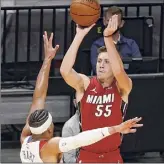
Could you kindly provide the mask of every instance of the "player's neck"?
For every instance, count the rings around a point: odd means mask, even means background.
[[[34,141],[45,140],[49,140],[51,138],[49,136],[43,135],[32,135],[33,142]]]
[[[113,82],[114,78],[113,77],[111,78],[105,79],[101,80],[103,79],[98,79],[98,80],[104,89],[105,88],[111,86]]]

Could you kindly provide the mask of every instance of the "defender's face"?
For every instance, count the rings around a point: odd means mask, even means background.
[[[98,79],[103,80],[110,78],[112,75],[113,77],[113,74],[109,60],[109,56],[107,52],[103,52],[99,54],[97,60],[96,71],[97,69],[97,75]]]

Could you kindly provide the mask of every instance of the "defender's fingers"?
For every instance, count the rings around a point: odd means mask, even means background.
[[[52,46],[53,34],[54,33],[51,33],[49,41],[49,45],[51,45]]]
[[[135,129],[130,129],[129,133],[134,133],[138,130]]]
[[[55,51],[56,53],[59,48],[59,45],[56,45],[54,49],[54,53]]]
[[[138,118],[138,117],[134,118],[133,117],[132,122],[135,122],[133,123],[137,122],[136,123],[138,122],[142,120],[142,117]]]
[[[142,127],[144,125],[142,124],[136,124],[131,127]]]
[[[45,30],[44,35],[44,40],[45,46],[48,46],[48,42],[47,33]]]

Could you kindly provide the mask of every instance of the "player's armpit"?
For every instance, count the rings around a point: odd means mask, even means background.
[[[89,78],[83,74],[81,74],[77,73],[73,68],[69,73],[66,73],[62,72],[62,69],[61,72],[62,76],[67,84],[74,88],[76,91],[84,91],[84,88],[85,90],[87,83],[88,85],[89,79]]]
[[[120,92],[121,96],[129,95],[130,91],[131,93],[132,87],[132,81],[128,76],[124,70],[123,68],[122,70],[116,73],[115,72],[115,77],[117,81],[117,85]]]

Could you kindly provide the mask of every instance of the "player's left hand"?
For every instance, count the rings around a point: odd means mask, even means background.
[[[118,26],[118,15],[113,15],[110,19],[107,26],[104,31],[103,33],[105,37],[106,35],[106,37],[110,36],[117,30]]]
[[[136,118],[131,119],[124,122],[117,126],[116,131],[122,133],[123,134],[134,133],[138,130],[135,128],[141,127],[144,125],[142,124],[136,124],[140,121],[141,121],[142,118],[140,117],[141,118],[136,117]]]
[[[45,59],[51,59],[52,60],[55,56],[57,52],[58,48],[59,50],[59,45],[56,45],[55,48],[53,48],[52,43],[53,37],[53,33],[51,33],[50,37],[48,40],[47,32],[45,31],[43,36],[44,44]]]

